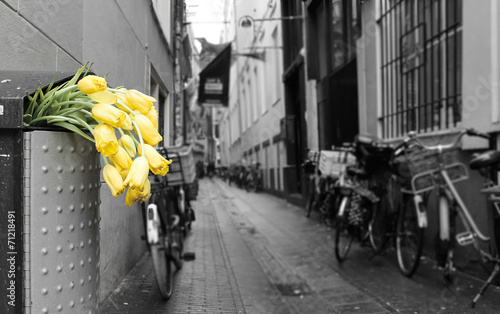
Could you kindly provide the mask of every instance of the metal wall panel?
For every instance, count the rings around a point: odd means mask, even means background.
[[[26,238],[25,249],[26,258],[25,267],[25,280],[26,292],[25,296],[26,312],[39,313],[97,313],[99,294],[99,208],[100,166],[98,156],[93,143],[73,133],[41,131],[25,132],[25,222]]]

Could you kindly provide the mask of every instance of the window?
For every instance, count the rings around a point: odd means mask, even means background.
[[[349,0],[320,0],[309,6],[310,17],[310,32],[308,37],[310,54],[315,54],[313,60],[308,60],[310,69],[309,74],[311,78],[321,79],[338,70],[356,57],[356,41],[360,35],[360,30],[359,1]]]
[[[462,0],[432,0],[412,1],[380,0],[381,15],[378,21],[381,32],[381,73],[382,101],[379,117],[383,138],[390,138],[402,136],[409,131],[428,132],[455,127],[461,120],[462,32]]]

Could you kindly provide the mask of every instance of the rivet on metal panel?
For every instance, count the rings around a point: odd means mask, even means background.
[[[48,289],[47,288],[43,288],[41,292],[43,293],[41,294],[47,295],[48,293]]]
[[[75,285],[74,281],[71,281],[69,286],[70,286],[71,289],[73,289]],[[71,305],[71,302],[70,303]]]
[[[48,253],[48,249],[44,247],[44,249],[43,247],[41,251],[43,255],[47,255]]]
[[[43,144],[42,149],[44,152],[48,152],[48,148],[45,144],[44,146]]]
[[[84,229],[85,227],[85,225],[82,221],[80,224],[80,229]]]
[[[72,223],[71,225],[70,223],[69,228],[71,232],[74,231],[75,227]]]
[[[81,297],[80,300],[80,301],[83,305],[85,298],[83,297]]]
[[[56,208],[58,213],[62,213],[63,210],[61,206],[57,206]]]
[[[85,206],[82,202],[80,205],[80,209],[83,210],[85,209]]]
[[[92,190],[93,187],[91,183],[90,183],[88,187],[90,191],[91,190]]]
[[[83,259],[79,261],[81,262],[80,263],[81,267],[84,267],[85,263]]]
[[[92,260],[90,256],[88,259],[89,264],[92,263]]]
[[[75,152],[75,147],[74,146],[70,146],[70,152],[73,153]]]
[[[47,214],[48,213],[48,209],[44,207],[43,208],[42,206],[41,211],[43,214]]]
[[[57,146],[58,153],[59,152],[63,152],[63,147],[59,145],[60,146]]]
[[[80,152],[84,153],[86,151],[86,147],[85,146],[81,146],[80,151]]]
[[[42,313],[48,313],[49,312],[47,308],[44,307],[42,310]]]
[[[63,226],[60,225],[56,227],[57,232],[60,233],[63,231]]]
[[[93,166],[91,165],[89,165],[89,170],[92,170],[93,168]]]
[[[92,277],[93,276],[89,275],[88,280],[90,283],[92,281]]]
[[[85,245],[83,241],[80,242],[80,247],[83,248],[84,248]],[[83,261],[83,260],[82,259],[82,261]]]
[[[72,194],[75,190],[75,187],[72,185],[71,184],[69,188],[71,192]]]
[[[82,183],[80,187],[81,191],[84,191],[85,189],[85,185],[83,184]]]
[[[69,207],[70,211],[74,211],[75,209],[74,205],[70,205]]]
[[[58,253],[61,253],[62,251],[62,246],[57,246],[56,249]]]
[[[92,294],[89,294],[88,297],[89,300],[93,299],[92,298]]]
[[[47,234],[48,233],[48,229],[44,227],[41,229],[41,231],[43,234]]]
[[[57,307],[57,309],[59,312],[62,311],[63,308],[61,304],[60,303]]]
[[[92,222],[93,221],[89,220],[88,225],[90,228],[92,226]]]
[[[69,305],[72,309],[75,305],[74,301],[70,301],[69,304]]]
[[[46,268],[42,268],[42,272],[45,276],[48,272],[48,269]]]
[[[61,186],[58,186],[57,189],[58,192],[61,193],[62,193],[63,189]]]
[[[80,171],[83,172],[85,171],[85,166],[82,165],[80,168]]]
[[[56,268],[57,272],[62,272],[63,268],[61,265],[58,265]]]
[[[56,286],[56,290],[59,292],[61,292],[63,288],[62,285],[61,286],[60,284]]]
[[[42,166],[41,170],[42,168],[42,173],[44,173],[44,174],[48,172],[49,170],[47,167],[43,166]]]
[[[75,248],[73,243],[72,242],[69,246],[69,248],[72,252],[74,249]]]
[[[48,192],[48,188],[44,186],[41,188],[41,189],[44,194],[46,194]]]
[[[70,167],[70,172],[73,173],[75,172],[76,168],[73,166]]]
[[[84,279],[82,279],[84,278],[80,279],[80,285],[83,286],[84,284]]]
[[[74,268],[74,263],[70,263],[69,266],[70,270],[73,270]],[[72,284],[74,285],[73,281]],[[70,285],[71,287],[71,284]]]
[[[60,166],[58,166],[56,170],[58,173],[62,173],[63,172],[63,168]]]
[[[93,207],[92,202],[89,202],[88,204],[88,208],[91,209]]]
[[[92,241],[90,238],[88,241],[89,247],[92,243]],[[89,259],[90,261],[90,258]]]

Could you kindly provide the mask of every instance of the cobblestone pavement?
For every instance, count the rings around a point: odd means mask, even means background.
[[[101,313],[450,313],[500,313],[500,289],[492,286],[480,300],[476,309],[471,310],[466,307],[482,282],[474,278],[461,274],[453,287],[447,287],[441,282],[442,277],[431,260],[425,259],[415,275],[410,280],[400,275],[393,252],[372,258],[369,250],[354,246],[345,262],[339,266],[333,254],[333,230],[314,218],[305,218],[303,209],[292,205],[282,199],[263,193],[249,193],[228,185],[217,179],[201,181],[199,199],[193,203],[197,216],[191,233],[186,241],[186,251],[196,252],[196,260],[184,263],[184,267],[176,274],[174,295],[170,301],[164,302],[157,290],[150,259],[147,253],[101,307]]]

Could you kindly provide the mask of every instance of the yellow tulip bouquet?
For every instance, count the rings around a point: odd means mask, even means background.
[[[172,160],[167,160],[158,153],[154,147],[163,139],[158,132],[158,114],[153,104],[157,99],[132,89],[128,90],[122,87],[114,89],[108,88],[105,78],[88,74],[90,69],[86,64],[67,82],[59,86],[50,85],[46,88],[39,87],[33,96],[28,95],[29,103],[23,118],[25,126],[54,126],[61,127],[78,134],[94,143],[98,152],[102,155],[105,165],[103,169],[103,177],[114,198],[124,193],[127,186],[125,205],[130,206],[135,202],[145,202],[150,196],[151,185],[148,178],[149,170],[157,175],[165,176],[168,172]],[[120,135],[118,140],[116,133]]]

